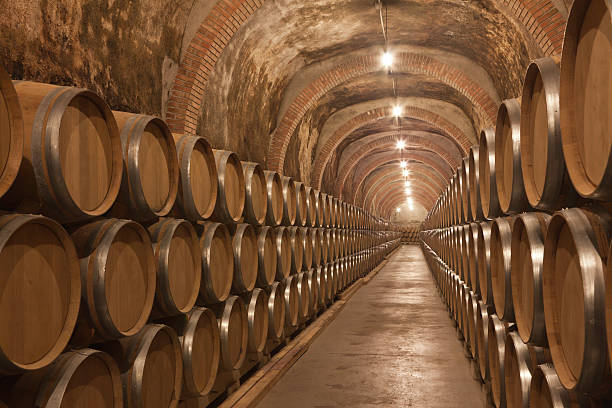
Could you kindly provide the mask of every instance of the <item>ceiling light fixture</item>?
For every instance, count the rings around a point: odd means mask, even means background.
[[[404,140],[398,140],[396,145],[397,149],[399,149],[400,150],[405,148],[406,144]]]
[[[405,170],[405,168],[402,172],[403,177],[407,177],[409,174],[408,170]]]
[[[398,208],[397,206],[396,211],[398,214],[401,210],[401,208],[399,207]]]
[[[393,62],[393,56],[390,52],[386,51],[382,54],[381,60],[382,64],[385,68],[389,68],[392,66]]]
[[[402,114],[402,107],[398,105],[395,105],[392,110],[393,116],[398,117],[400,117]]]
[[[403,170],[404,169],[407,167],[407,162],[405,160],[401,160],[403,161],[400,161],[400,166]]]

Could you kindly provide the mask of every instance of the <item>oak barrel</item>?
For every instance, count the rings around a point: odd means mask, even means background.
[[[14,81],[14,87],[22,108],[24,129],[23,156],[18,177],[6,197],[11,206],[18,206],[20,211],[42,212],[62,222],[71,222],[102,215],[110,209],[118,195],[121,183],[123,164],[120,138],[116,120],[106,103],[96,94],[88,90],[23,81]]]
[[[529,396],[529,408],[581,408],[592,407],[586,400],[586,398],[566,390],[561,383],[552,364],[547,363],[537,366],[532,373]]]
[[[213,149],[217,169],[218,179],[218,193],[212,218],[220,222],[231,224],[239,221],[243,213],[246,193],[244,175],[241,162],[236,154],[229,151]]]
[[[317,201],[316,190],[311,187],[305,187],[306,191],[306,204],[307,208],[306,225],[314,228],[317,224]]]
[[[311,268],[313,261],[313,230],[307,227],[299,227],[300,244],[302,247],[302,266],[303,270],[308,270]]]
[[[470,195],[469,182],[470,184],[470,176],[469,157],[465,157],[462,161],[460,169],[461,187],[461,202],[462,210],[466,222],[474,221],[471,210]]]
[[[266,178],[267,203],[266,220],[266,224],[270,226],[277,226],[281,224],[283,217],[283,187],[281,178],[278,173],[270,171],[263,171]]]
[[[162,218],[156,223],[148,227],[155,253],[157,277],[156,281],[155,312],[167,316],[186,313],[193,308],[199,293],[201,278],[201,252],[197,235],[192,224],[185,220],[166,218]]]
[[[111,219],[102,219],[76,228],[71,234],[80,260],[82,289],[81,315],[85,318],[80,320],[75,336],[78,345],[82,339],[88,343],[94,334],[97,339],[114,339],[126,336],[131,336],[141,331],[150,315],[156,291],[156,269],[154,252],[148,232],[139,224],[129,220]]]
[[[204,137],[186,135],[182,136],[174,135],[178,160],[179,176],[179,185],[175,207],[181,216],[193,222],[205,220],[211,216],[214,209],[218,191],[218,175],[213,151],[208,141]]]
[[[310,308],[309,312],[309,316],[314,317],[318,311],[320,303],[319,299],[320,295],[319,288],[319,279],[320,269],[315,267],[311,269],[308,273],[309,287],[309,293],[310,297],[309,304]]]
[[[240,297],[236,296],[230,296],[225,302],[218,304],[212,306],[218,321],[220,335],[221,351],[221,361],[220,368],[231,371],[239,369],[245,361],[248,344],[249,331],[247,310],[244,303]]]
[[[285,327],[292,328],[296,327],[299,323],[300,309],[300,302],[298,288],[298,282],[299,280],[298,275],[291,275],[284,280],[284,297],[283,295],[285,306]]]
[[[295,224],[297,213],[297,194],[294,181],[291,177],[281,176],[282,184],[283,205],[283,209],[282,224],[286,226],[291,226]]]
[[[490,244],[490,272],[491,286],[496,313],[503,321],[513,322],[515,317],[512,293],[511,270],[512,230],[514,219],[511,217],[501,217],[494,220],[491,227]]]
[[[251,291],[255,286],[258,274],[258,247],[257,238],[254,228],[249,224],[238,224],[232,239],[232,244],[234,260],[234,274],[232,282],[232,291],[238,294]]]
[[[478,225],[477,251],[478,261],[478,282],[479,294],[484,302],[489,305],[494,306],[494,303],[491,279],[490,258],[491,254],[490,250],[491,222],[480,222]]]
[[[498,195],[497,177],[504,177],[497,174],[499,167],[496,163],[496,131],[490,128],[481,130],[479,148],[479,172],[480,178],[479,191],[483,214],[485,218],[493,218],[501,215],[500,202]],[[457,199],[454,193],[452,207],[456,214],[454,201]]]
[[[292,268],[292,261],[293,257],[292,250],[292,240],[290,230],[286,227],[278,227],[274,229],[275,237],[275,244],[277,260],[276,276],[276,280],[281,281],[288,277],[290,275]]]
[[[489,343],[489,320],[492,315],[491,306],[487,305],[479,299],[476,314],[476,325],[477,347],[477,359],[480,373],[482,380],[490,380],[489,348],[488,341]]]
[[[260,288],[256,288],[250,293],[242,295],[246,305],[248,328],[248,342],[247,349],[249,352],[258,353],[263,351],[266,345],[268,337],[269,314],[268,311],[268,296],[264,290]]]
[[[297,275],[297,283],[299,303],[299,314],[300,322],[304,322],[308,320],[311,307],[311,300],[309,282],[309,277],[307,272],[302,272]]]
[[[483,220],[483,215],[482,204],[480,196],[480,173],[479,166],[480,168],[479,147],[477,146],[471,146],[469,153],[469,159],[468,163],[469,171],[469,178],[468,182],[470,208],[473,220]]]
[[[302,232],[300,228],[295,226],[287,228],[291,243],[291,273],[298,273],[302,270],[304,253],[303,238]]]
[[[284,286],[282,282],[275,282],[265,288],[268,295],[268,338],[274,340],[278,340],[282,338],[284,334],[285,318]]]
[[[315,267],[321,265],[322,262],[326,262],[323,258],[322,251],[323,231],[318,228],[309,228],[310,234],[312,238],[312,266]]]
[[[308,207],[307,194],[305,185],[301,182],[296,181],[294,182],[296,193],[296,216],[295,225],[300,226],[306,226],[308,214]]]
[[[257,285],[263,287],[272,284],[275,280],[277,269],[276,236],[274,229],[268,226],[263,226],[258,228],[257,233],[258,270],[257,279]]]
[[[0,173],[0,198],[6,193],[13,183],[18,173],[22,159],[24,140],[24,126],[22,110],[14,87],[9,75],[0,63],[0,168],[2,169]]]
[[[261,166],[257,163],[249,162],[242,162],[243,173],[245,184],[245,200],[243,213],[244,221],[254,226],[263,225],[266,220],[268,194],[267,193],[267,181]]]
[[[494,314],[489,316],[488,329],[488,353],[489,371],[491,383],[491,391],[496,408],[506,408],[505,370],[505,353],[506,337],[509,330],[509,326],[498,318],[497,315]]]
[[[179,169],[175,141],[165,121],[152,116],[113,111],[120,131],[124,165],[124,172],[121,184],[121,190],[113,210],[115,216],[125,218],[129,217],[143,222],[167,215],[173,207],[177,197],[179,180]]]
[[[212,222],[205,222],[199,227],[200,237],[200,246],[202,253],[202,276],[200,290],[200,296],[205,303],[217,303],[225,301],[229,296],[233,281],[234,260],[232,240],[228,228],[223,224]]]

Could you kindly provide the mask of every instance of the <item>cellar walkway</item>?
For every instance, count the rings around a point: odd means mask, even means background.
[[[336,318],[313,343],[308,350],[274,387],[257,408],[409,407],[432,408],[483,407],[484,395],[476,381],[472,379],[470,366],[437,290],[419,246],[403,246],[393,256],[374,279],[355,294]]]

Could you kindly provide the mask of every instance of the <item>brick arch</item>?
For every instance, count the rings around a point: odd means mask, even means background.
[[[396,161],[400,159],[400,155],[399,152],[391,152],[388,154],[382,155],[365,166],[354,178],[357,182],[352,190],[354,194],[352,201],[355,206],[363,196],[360,190],[362,184],[369,173],[370,173],[378,167],[390,162]],[[410,154],[402,153],[401,158],[405,159],[409,162],[412,160],[428,165],[434,169],[445,179],[450,179],[453,173],[451,170],[440,166],[440,164],[427,155],[417,152]]]
[[[390,182],[381,182],[371,188],[364,200],[363,208],[369,208],[374,203],[380,199],[380,194],[385,194],[388,190],[393,189],[398,187],[404,189],[403,180],[401,177]],[[429,192],[435,199],[439,194],[440,192],[435,190],[426,180],[420,179],[412,179],[411,191]]]
[[[376,177],[376,181],[371,182],[368,187],[364,189],[363,206],[367,207],[371,200],[386,186],[393,185],[399,181],[403,181],[405,180],[403,176],[392,173],[381,177]],[[417,183],[419,185],[425,185],[434,193],[436,197],[440,195],[444,188],[444,187],[434,182],[425,175],[419,175],[419,177],[414,177],[410,179],[411,184]]]
[[[403,201],[401,195],[398,194],[385,200],[385,201],[381,203],[379,210],[381,216],[387,219],[390,219],[393,209],[399,204]],[[413,199],[425,207],[426,211],[432,208],[432,203],[425,198],[414,196]]]
[[[362,146],[348,158],[345,166],[338,169],[339,180],[336,185],[335,195],[342,198],[344,186],[346,179],[353,169],[365,156],[369,154],[375,149],[388,147],[395,148],[398,139],[396,134],[391,134],[375,140]],[[437,151],[446,161],[450,166],[455,168],[461,164],[461,158],[457,160],[455,157],[451,157],[450,153],[441,147],[431,139],[421,136],[403,134],[401,138],[407,143],[407,147],[423,146],[431,150]]]
[[[378,201],[372,203],[372,210],[381,215],[383,209],[385,209],[390,201],[401,202],[403,198],[405,201],[405,193],[400,189],[391,189],[388,194],[383,197]],[[420,202],[429,210],[435,201],[436,200],[425,193],[416,191],[412,198],[414,199],[418,198],[426,202],[427,204]]]
[[[380,182],[393,177],[403,177],[402,173],[400,168],[392,165],[369,174],[364,183],[362,188],[366,197],[371,189]],[[417,166],[407,167],[416,171],[415,175],[426,177],[428,181],[440,191],[440,192],[444,190],[446,186],[446,180],[442,179],[436,171],[425,165],[421,165]]]
[[[310,108],[326,93],[336,86],[346,81],[359,76],[382,70],[378,54],[353,57],[324,73],[311,83],[294,99],[271,137],[269,148],[268,168],[277,171],[282,171],[286,153],[291,137],[305,113]],[[412,53],[403,52],[396,55],[394,65],[394,72],[406,72],[426,75],[454,88],[470,100],[485,123],[492,125],[495,121],[497,110],[497,104],[487,93],[484,89],[455,67],[428,56]]]

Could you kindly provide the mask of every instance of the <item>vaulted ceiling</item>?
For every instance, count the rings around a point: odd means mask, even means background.
[[[439,1],[417,0],[384,0],[380,6],[373,0],[107,0],[71,0],[56,2],[25,0],[10,12],[0,6],[0,56],[15,77],[87,86],[104,94],[113,108],[156,114],[165,118],[174,132],[205,135],[215,147],[236,151],[243,160],[256,161],[387,218],[405,199],[399,162],[406,160],[415,203],[427,211],[482,129],[493,125],[500,101],[520,95],[525,69],[531,59],[560,52],[569,2],[561,0],[459,0]],[[385,46],[380,14],[388,32],[388,49],[394,57],[390,70],[380,63]],[[395,105],[403,107],[398,119],[392,114]],[[398,151],[396,142],[405,140],[406,148]],[[42,14],[44,25],[31,24]],[[10,45],[24,52],[11,52]]]

